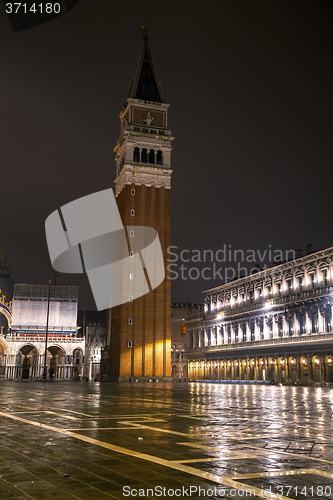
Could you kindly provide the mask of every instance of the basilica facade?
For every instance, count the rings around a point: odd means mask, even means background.
[[[333,382],[333,329],[332,325],[333,303],[333,247],[330,247],[233,281],[208,290],[204,292],[205,302],[204,311],[196,311],[188,316],[186,324],[187,328],[187,346],[188,378],[192,380],[241,381],[268,381],[276,383],[295,384],[329,384]]]
[[[56,380],[79,380],[83,378],[84,368],[85,339],[77,337],[78,287],[51,285],[39,285],[13,284],[13,296],[3,294],[5,284],[8,291],[10,287],[8,269],[3,264],[0,268],[0,275],[3,287],[0,294],[0,378],[10,380],[39,380],[43,378],[45,365],[47,379]],[[46,330],[49,334],[46,342]]]

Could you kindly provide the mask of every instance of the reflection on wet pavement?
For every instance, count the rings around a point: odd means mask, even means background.
[[[324,388],[231,385],[154,383],[139,384],[11,382],[1,381],[0,386],[0,436],[0,499],[92,499],[103,500],[109,498],[156,498],[176,496],[183,498],[273,498],[282,500],[288,498],[333,498],[333,447],[332,424],[333,390]]]

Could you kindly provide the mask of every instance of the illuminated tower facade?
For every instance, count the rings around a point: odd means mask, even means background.
[[[144,226],[154,228],[158,233],[163,253],[165,268],[165,279],[158,287],[143,296],[113,308],[111,312],[109,367],[109,376],[115,380],[128,380],[133,377],[142,380],[153,378],[161,380],[171,378],[171,283],[167,266],[167,249],[170,245],[170,204],[172,135],[168,128],[168,109],[150,51],[146,30],[144,28],[141,50],[126,102],[120,114],[121,124],[121,134],[114,150],[116,154],[116,196],[118,208],[125,228],[131,226]]]

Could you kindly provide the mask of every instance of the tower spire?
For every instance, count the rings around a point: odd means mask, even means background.
[[[142,25],[142,43],[138,61],[135,71],[133,75],[128,96],[128,98],[132,98],[151,102],[164,103],[165,101],[163,92],[151,54],[148,42],[147,31],[147,25]]]

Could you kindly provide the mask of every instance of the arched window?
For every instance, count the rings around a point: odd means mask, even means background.
[[[150,164],[154,164],[155,162],[155,152],[152,148],[149,153],[149,162]]]
[[[147,149],[145,148],[143,148],[141,154],[141,162],[143,163],[147,163]]]
[[[131,189],[131,195],[135,195],[135,189]]]
[[[135,214],[135,213],[134,209],[131,209],[130,214],[132,216],[136,215]]]
[[[139,147],[135,147],[133,153],[133,161],[138,162],[140,161],[140,152]]]
[[[162,152],[163,151],[159,150],[157,152],[157,163],[158,165],[162,165],[163,164],[162,161]]]

